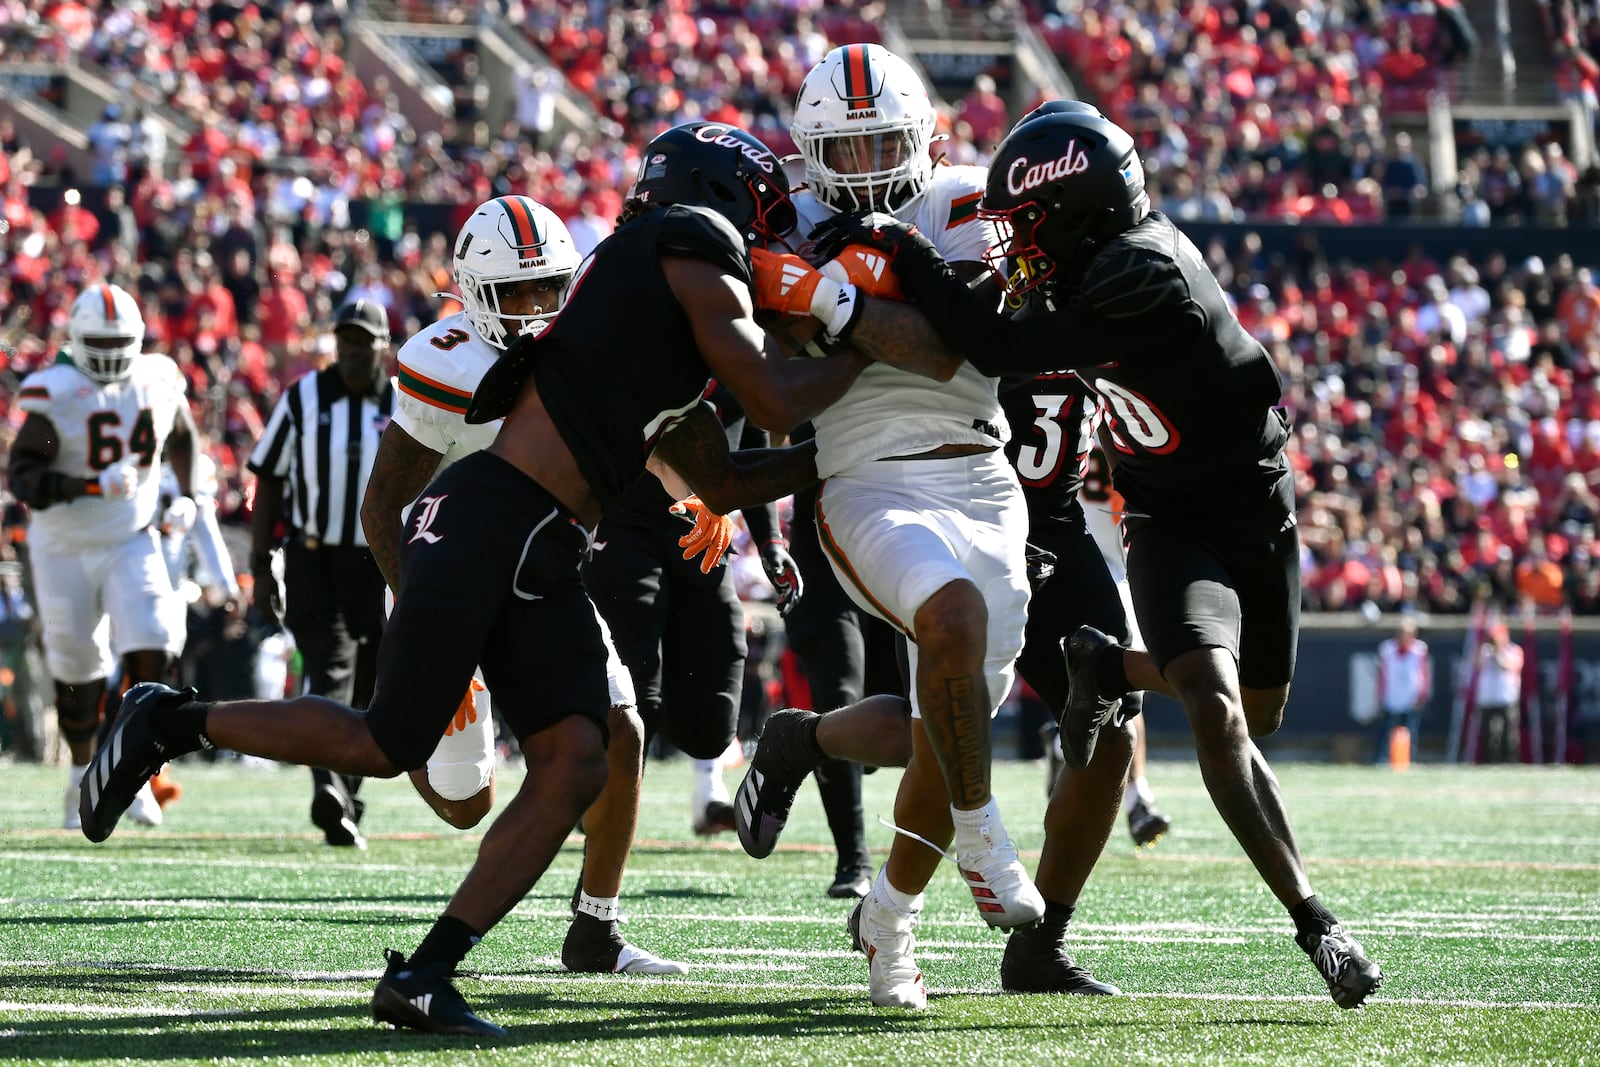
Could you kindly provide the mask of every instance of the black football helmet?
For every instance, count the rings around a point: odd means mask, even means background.
[[[1042,102],[1019,119],[1016,125],[1019,126],[1036,118],[1065,113],[1083,114],[1104,117],[1097,107],[1080,100],[1055,99]]]
[[[1089,106],[1076,101],[1051,101],[1025,116],[995,150],[979,215],[996,223],[1001,242],[986,258],[1007,279],[1008,290],[1014,298],[1074,268],[1101,243],[1137,225],[1151,210],[1143,170],[1131,135]]]
[[[677,204],[700,205],[716,211],[734,223],[749,247],[779,241],[797,226],[797,215],[787,193],[787,180],[779,158],[750,132],[723,123],[700,121],[675,126],[659,135],[644,148],[639,172],[628,199],[639,208]]]

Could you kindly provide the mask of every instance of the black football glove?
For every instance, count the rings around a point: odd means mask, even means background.
[[[803,582],[799,569],[782,542],[774,541],[763,545],[759,551],[760,561],[769,581],[778,595],[775,604],[780,615],[786,615],[803,595]]]
[[[870,247],[886,254],[893,261],[905,244],[919,242],[932,246],[913,224],[904,222],[892,215],[880,212],[853,212],[835,214],[818,225],[811,236],[819,262],[827,262],[837,257],[847,246],[860,245]]]

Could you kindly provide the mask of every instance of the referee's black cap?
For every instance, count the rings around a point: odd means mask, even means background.
[[[358,327],[381,339],[388,339],[390,335],[388,316],[382,305],[372,299],[358,298],[343,306],[338,314],[335,325],[335,330],[350,326]]]

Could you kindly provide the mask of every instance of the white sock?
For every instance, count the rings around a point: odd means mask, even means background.
[[[586,914],[606,922],[618,920],[620,913],[620,898],[615,896],[607,898],[596,898],[585,892],[581,892],[578,903],[577,909],[579,913]]]
[[[718,800],[725,801],[730,798],[721,773],[721,756],[715,759],[692,759],[692,779],[695,783],[696,796],[705,796],[708,800]]]
[[[1148,803],[1151,798],[1150,788],[1144,776],[1137,776],[1125,788],[1123,803],[1124,811],[1130,813],[1141,800]]]
[[[957,839],[977,843],[974,839],[989,837],[997,840],[1006,837],[997,802],[992,795],[983,807],[971,810],[961,810],[952,806],[951,812]]]
[[[72,764],[69,768],[69,786],[75,788],[81,785],[82,780],[88,768],[88,764],[80,765]]]
[[[902,917],[908,917],[918,914],[922,909],[924,898],[922,893],[909,894],[897,889],[888,881],[886,864],[879,872],[873,890],[877,903]]]

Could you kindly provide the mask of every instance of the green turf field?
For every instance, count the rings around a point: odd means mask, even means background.
[[[1368,768],[1286,764],[1277,768],[1318,891],[1386,969],[1386,984],[1364,1011],[1340,1012],[1289,935],[1291,927],[1215,815],[1192,766],[1160,762],[1149,775],[1176,828],[1151,851],[1136,855],[1120,826],[1073,923],[1076,955],[1129,995],[1111,1000],[999,994],[1002,936],[985,930],[950,867],[930,887],[918,952],[932,1000],[924,1015],[871,1007],[864,958],[847,952],[846,904],[823,896],[833,863],[815,791],[806,788],[780,852],[762,862],[747,859],[731,836],[703,843],[688,833],[686,763],[651,767],[638,849],[624,890],[630,940],[693,965],[686,978],[569,977],[557,961],[580,850],[571,843],[533,894],[466,960],[483,977],[459,983],[470,1004],[512,1032],[500,1046],[378,1029],[366,1009],[385,945],[410,951],[434,919],[472,856],[476,837],[445,829],[403,784],[368,783],[370,851],[330,851],[305,821],[308,776],[302,770],[180,765],[185,794],[158,831],[125,824],[101,847],[59,829],[64,771],[12,764],[0,769],[0,1059],[32,1064],[256,1062],[284,1057],[301,1064],[799,1064],[1216,1063],[1600,1064],[1600,771],[1417,767],[1406,775]],[[997,788],[1010,828],[1031,861],[1041,843],[1042,768],[1012,762],[997,768]],[[882,858],[894,773],[866,778],[869,839]]]

